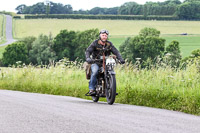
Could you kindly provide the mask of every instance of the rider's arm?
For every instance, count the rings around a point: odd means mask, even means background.
[[[118,57],[116,58],[120,60],[120,61],[123,60],[123,59],[120,53],[111,42],[111,52]]]
[[[87,48],[85,53],[86,59],[89,58],[90,58],[90,56],[94,50],[95,46],[94,48],[95,43],[94,45],[95,41],[94,40],[93,44],[92,42],[88,48]]]

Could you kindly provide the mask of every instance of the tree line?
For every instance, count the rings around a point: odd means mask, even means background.
[[[127,2],[120,6],[121,7],[103,8],[99,7],[95,7],[90,10],[83,10],[81,9],[77,11],[74,11],[71,5],[64,5],[60,3],[58,3],[50,2],[49,4],[45,4],[41,2],[33,5],[31,6],[27,6],[23,4],[16,7],[17,13],[20,14],[72,14],[81,14],[90,15],[88,14],[97,15],[142,15],[146,17],[146,16],[155,15],[163,16],[164,15],[176,16],[180,19],[192,20],[193,19],[200,19],[200,12],[199,14],[200,8],[200,0],[185,0],[182,2],[179,0],[167,0],[163,2],[147,2],[143,5],[139,4],[135,2]]]
[[[41,65],[46,65],[51,64],[57,62],[66,58],[70,61],[85,61],[85,51],[90,44],[96,39],[98,39],[99,34],[98,29],[91,29],[86,31],[78,32],[65,30],[61,30],[59,34],[54,37],[50,34],[48,36],[42,34],[37,37],[26,37],[22,39],[7,46],[4,51],[2,59],[0,61],[1,66],[20,65],[24,64]],[[196,59],[196,58],[200,58],[200,49],[192,51],[191,56],[182,59],[179,43],[178,41],[173,41],[166,46],[165,43],[165,39],[160,37],[160,31],[153,28],[145,28],[140,31],[139,35],[133,37],[129,37],[120,45],[119,50],[123,58],[127,60],[127,62],[135,64],[139,64],[142,68],[147,68],[151,67],[155,65],[163,65],[170,66],[174,68],[183,67],[182,63],[183,64],[187,64],[188,61],[192,61]]]
[[[94,40],[98,38],[99,34],[99,30],[97,29],[91,29],[86,31],[78,32],[65,30],[61,30],[59,34],[54,37],[50,34],[48,36],[42,34],[37,37],[26,37],[18,41],[11,44],[6,47],[2,58],[0,62],[1,66],[6,66],[20,64],[44,65],[47,65],[53,62],[57,62],[63,58],[67,58],[71,61],[79,60],[85,60],[85,51],[89,44],[93,42]]]

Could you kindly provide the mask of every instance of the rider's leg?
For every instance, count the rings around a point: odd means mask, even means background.
[[[95,87],[97,82],[97,78],[99,67],[97,64],[92,64],[91,67],[91,75],[89,85],[89,90],[95,90]]]

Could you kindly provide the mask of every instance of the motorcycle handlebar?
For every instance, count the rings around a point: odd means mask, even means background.
[[[102,62],[104,60],[102,59],[93,59],[93,63],[98,62]],[[123,64],[120,62],[121,61],[116,58],[114,58],[116,62],[117,63]]]

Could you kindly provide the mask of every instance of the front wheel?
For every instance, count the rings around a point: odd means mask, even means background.
[[[112,74],[108,75],[107,81],[107,85],[106,92],[107,103],[111,105],[114,103],[116,95],[116,80],[115,75],[110,75]]]

